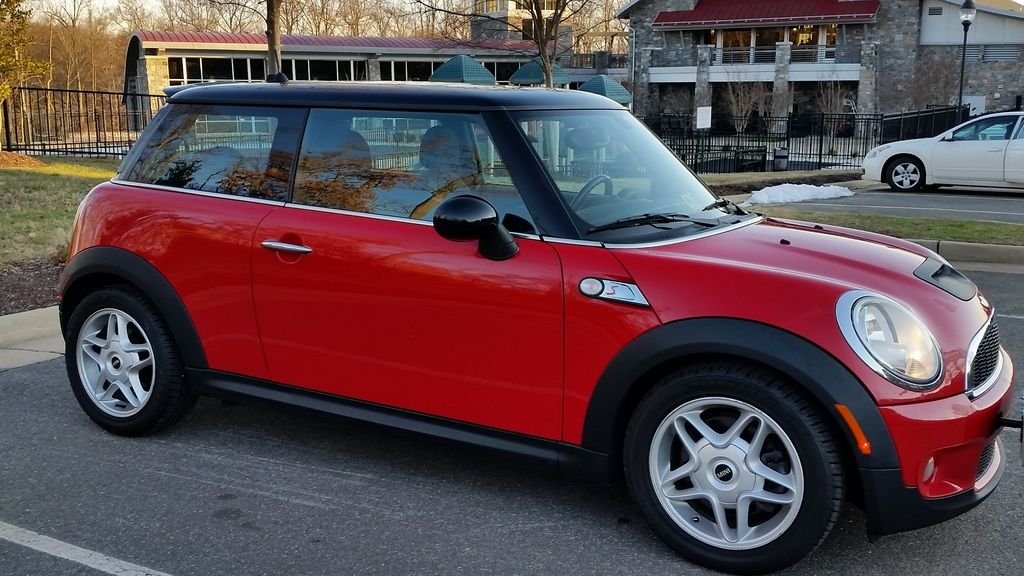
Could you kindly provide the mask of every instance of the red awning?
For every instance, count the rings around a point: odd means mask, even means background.
[[[694,10],[659,12],[653,24],[654,28],[669,29],[698,29],[752,26],[793,25],[813,23],[861,23],[874,21],[880,4],[880,0],[788,0],[783,2],[760,0],[699,0]]]

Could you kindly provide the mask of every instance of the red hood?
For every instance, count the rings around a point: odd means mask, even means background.
[[[863,289],[893,298],[916,312],[932,330],[944,353],[947,368],[963,367],[963,350],[988,317],[988,307],[975,298],[967,303],[913,275],[916,270],[932,252],[908,242],[871,233],[799,222],[768,219],[761,222],[702,238],[657,247],[613,250],[663,322],[710,316],[752,319],[796,333],[847,360],[848,367],[858,363],[838,329],[835,306],[839,297],[848,290]],[[898,401],[906,395],[893,387],[891,400]],[[941,386],[934,394],[950,394],[948,387]],[[947,369],[947,379],[956,376],[958,371]]]

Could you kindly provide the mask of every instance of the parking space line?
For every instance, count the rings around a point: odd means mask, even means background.
[[[1018,320],[1024,320],[1024,315],[1002,314],[997,314],[998,317],[1003,318]]]
[[[1024,212],[1012,212],[959,209],[901,206],[883,205],[873,205],[838,203],[819,203],[801,202],[793,205],[800,206],[831,207],[858,208],[887,209],[908,210],[963,213],[1004,215],[1024,216]]]
[[[124,561],[93,551],[86,549],[0,521],[0,539],[32,549],[46,554],[81,564],[104,573],[116,576],[171,576],[165,573]]]

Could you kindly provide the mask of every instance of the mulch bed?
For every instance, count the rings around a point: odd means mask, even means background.
[[[0,168],[18,168],[41,167],[46,165],[42,162],[35,158],[21,154],[0,151]]]
[[[62,266],[55,264],[51,259],[40,259],[19,262],[0,266],[0,315],[4,315],[49,306],[56,304],[58,281]]]

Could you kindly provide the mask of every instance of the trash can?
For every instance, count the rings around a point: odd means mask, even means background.
[[[788,158],[789,152],[787,147],[775,148],[773,154],[773,171],[788,171]]]

